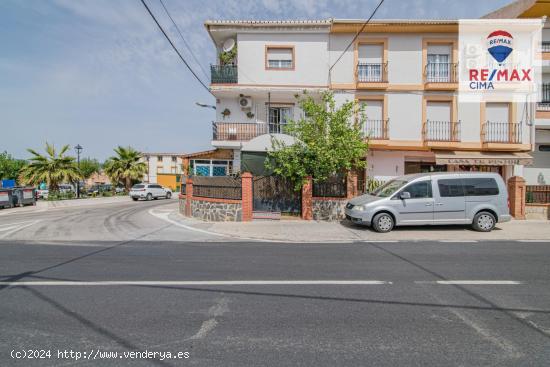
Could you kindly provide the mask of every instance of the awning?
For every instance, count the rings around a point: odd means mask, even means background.
[[[486,165],[491,166],[514,165],[531,165],[533,162],[533,158],[528,153],[514,152],[509,153],[487,152],[452,151],[448,151],[444,152],[435,152],[436,160],[436,164],[470,165]]]

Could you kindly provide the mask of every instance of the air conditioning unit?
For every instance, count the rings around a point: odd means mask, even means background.
[[[252,106],[252,98],[250,97],[240,97],[239,100],[239,104],[243,110],[250,109]]]

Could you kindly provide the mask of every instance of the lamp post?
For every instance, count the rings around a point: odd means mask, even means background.
[[[79,144],[78,143],[75,147],[75,149],[77,153],[77,165],[79,172],[80,170],[80,154],[83,149],[83,147]],[[80,179],[78,179],[77,182],[77,198],[80,198]]]

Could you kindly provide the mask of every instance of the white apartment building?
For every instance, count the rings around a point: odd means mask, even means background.
[[[505,178],[515,175],[523,175],[523,167],[532,161],[530,156],[532,127],[522,117],[523,106],[512,103],[458,103],[457,65],[458,21],[420,20],[372,20],[354,42],[353,37],[363,24],[363,20],[333,20],[320,21],[207,21],[205,25],[219,53],[236,48],[236,58],[229,65],[213,65],[211,90],[216,97],[216,120],[213,124],[213,147],[234,149],[234,168],[246,167],[245,162],[271,148],[271,134],[282,134],[289,142],[293,139],[284,135],[284,124],[289,119],[298,119],[302,114],[295,97],[305,91],[314,96],[325,90],[333,91],[337,102],[356,100],[364,104],[367,119],[365,128],[370,140],[366,176],[382,179],[415,172],[467,170],[500,172]]]
[[[178,183],[183,172],[183,158],[182,160],[183,153],[142,153],[142,157],[141,160],[147,164],[147,172],[143,178],[143,182],[150,183],[157,183],[163,186],[169,187],[175,190],[179,187]]]

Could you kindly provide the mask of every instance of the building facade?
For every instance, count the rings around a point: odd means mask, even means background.
[[[179,191],[181,176],[183,172],[183,153],[143,153],[141,160],[147,164],[147,172],[143,178],[143,182],[148,183],[157,183],[163,186],[171,188],[174,191]]]
[[[524,173],[524,165],[531,163],[532,128],[520,113],[526,106],[513,103],[459,103],[457,72],[458,21],[414,20],[372,20],[354,41],[355,34],[363,24],[362,20],[327,20],[323,21],[209,21],[205,24],[219,55],[233,51],[237,55],[231,62],[211,66],[212,78],[211,90],[216,97],[216,119],[213,123],[213,147],[233,150],[233,169],[246,168],[246,163],[270,149],[272,134],[292,143],[292,138],[284,134],[285,122],[303,116],[295,98],[305,91],[314,97],[325,91],[333,91],[337,103],[354,100],[364,105],[366,117],[365,132],[370,142],[365,176],[384,180],[401,174],[435,171],[496,171],[506,178]]]

